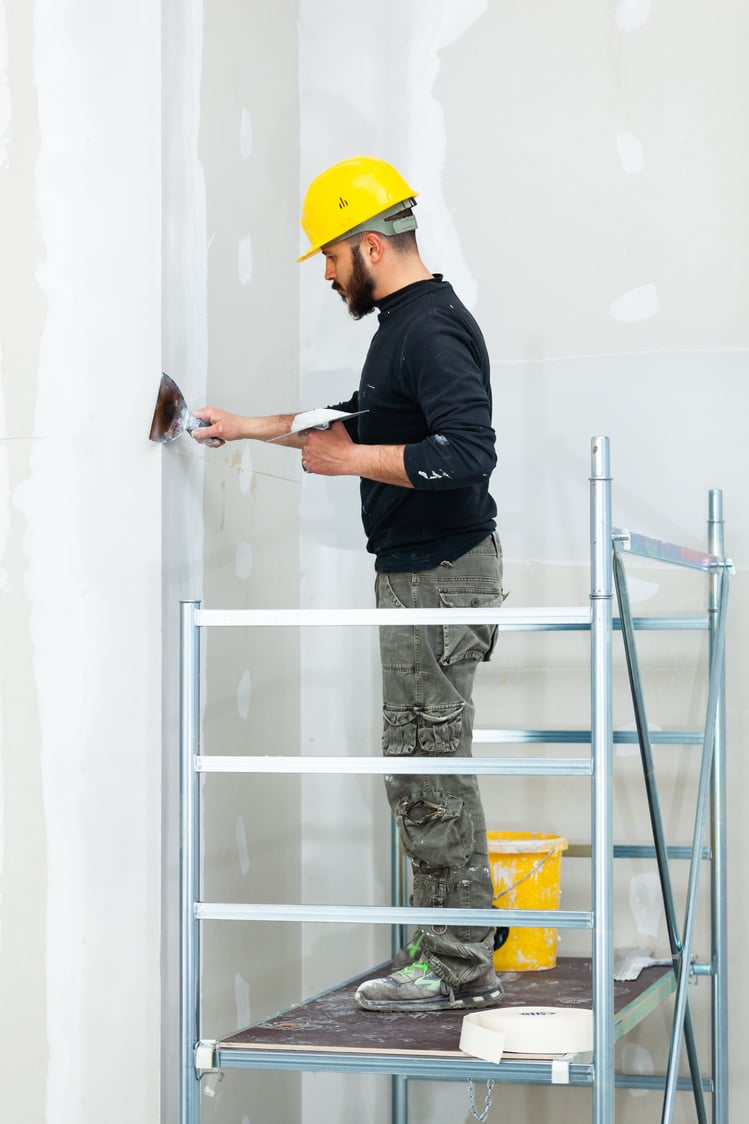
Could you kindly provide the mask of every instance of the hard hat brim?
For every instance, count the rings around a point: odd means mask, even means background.
[[[322,246],[316,246],[309,249],[304,253],[297,258],[296,261],[298,263],[302,262],[312,257],[321,251]]]

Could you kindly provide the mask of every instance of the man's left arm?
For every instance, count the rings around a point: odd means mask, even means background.
[[[404,450],[404,470],[416,489],[439,491],[462,488],[487,481],[496,465],[496,437],[492,424],[492,405],[487,355],[481,355],[481,342],[471,338],[462,326],[436,318],[424,326],[420,348],[410,356],[409,371],[411,393],[423,412],[428,434],[420,441],[407,444]]]
[[[306,470],[315,474],[332,476],[341,475],[351,475],[406,488],[414,488],[404,467],[404,445],[366,445],[353,442],[344,424],[336,421],[328,430],[310,430],[304,436],[302,461]]]
[[[343,423],[336,423],[327,431],[312,430],[306,435],[303,462],[308,471],[323,475],[354,475],[382,483],[418,490],[445,490],[465,487],[488,479],[496,463],[495,437],[491,416],[491,393],[467,338],[453,326],[430,324],[412,358],[410,389],[424,416],[428,432],[424,438],[409,444],[391,445],[370,445],[353,442]]]

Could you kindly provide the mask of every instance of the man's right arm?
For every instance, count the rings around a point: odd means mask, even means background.
[[[246,417],[208,406],[193,412],[201,420],[209,422],[209,426],[197,428],[191,431],[191,435],[199,444],[213,438],[226,442],[247,439],[265,441],[276,439],[289,432],[295,417],[294,413],[261,417]],[[281,438],[277,443],[301,449],[303,441],[296,435]]]

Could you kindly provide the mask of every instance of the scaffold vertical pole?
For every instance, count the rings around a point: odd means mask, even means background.
[[[180,905],[182,921],[180,947],[180,1052],[181,1074],[180,1097],[180,1124],[199,1124],[200,1104],[200,1089],[195,1067],[195,1047],[199,1034],[198,954],[199,926],[195,918],[194,903],[199,897],[199,779],[194,764],[199,748],[200,704],[200,631],[195,622],[195,614],[200,605],[200,601],[186,601],[180,603],[180,702],[179,721],[181,808],[180,833]]]
[[[594,1055],[593,1124],[613,1124],[615,1083],[614,1068],[613,899],[612,761],[613,731],[612,706],[612,610],[613,588],[610,455],[608,437],[595,437],[591,444],[590,509],[591,587],[591,732],[593,765],[592,812],[592,891],[594,920],[592,956],[594,1031]]]
[[[391,820],[391,905],[396,906],[403,906],[407,904],[407,860],[401,846],[399,833],[394,816]],[[391,1078],[391,1124],[408,1124],[408,1079],[404,1076],[394,1074]],[[395,956],[399,949],[405,946],[407,939],[407,926],[395,924],[391,929],[391,955]]]
[[[711,887],[712,976],[712,1032],[713,1124],[728,1124],[728,1084],[727,1025],[728,1004],[727,991],[727,936],[726,915],[727,893],[726,849],[727,843],[725,749],[725,696],[724,645],[719,642],[718,617],[720,589],[720,575],[711,574],[709,581],[710,667],[719,662],[723,673],[717,702],[711,796],[711,829],[712,870]],[[708,496],[708,552],[725,561],[723,491],[713,488]]]

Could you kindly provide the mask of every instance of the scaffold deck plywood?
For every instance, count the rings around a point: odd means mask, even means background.
[[[367,1012],[359,1008],[354,1002],[354,993],[361,981],[387,973],[388,964],[381,966],[309,1000],[270,1017],[221,1041],[221,1051],[297,1051],[446,1056],[464,1057],[459,1048],[461,1026],[466,1010],[404,1013]],[[505,1006],[551,1006],[583,1009],[591,1007],[591,962],[589,958],[569,957],[559,959],[556,967],[545,971],[501,973]],[[653,967],[643,970],[637,980],[615,983],[615,1018],[616,1038],[626,1033],[674,989],[674,974],[671,968]]]

